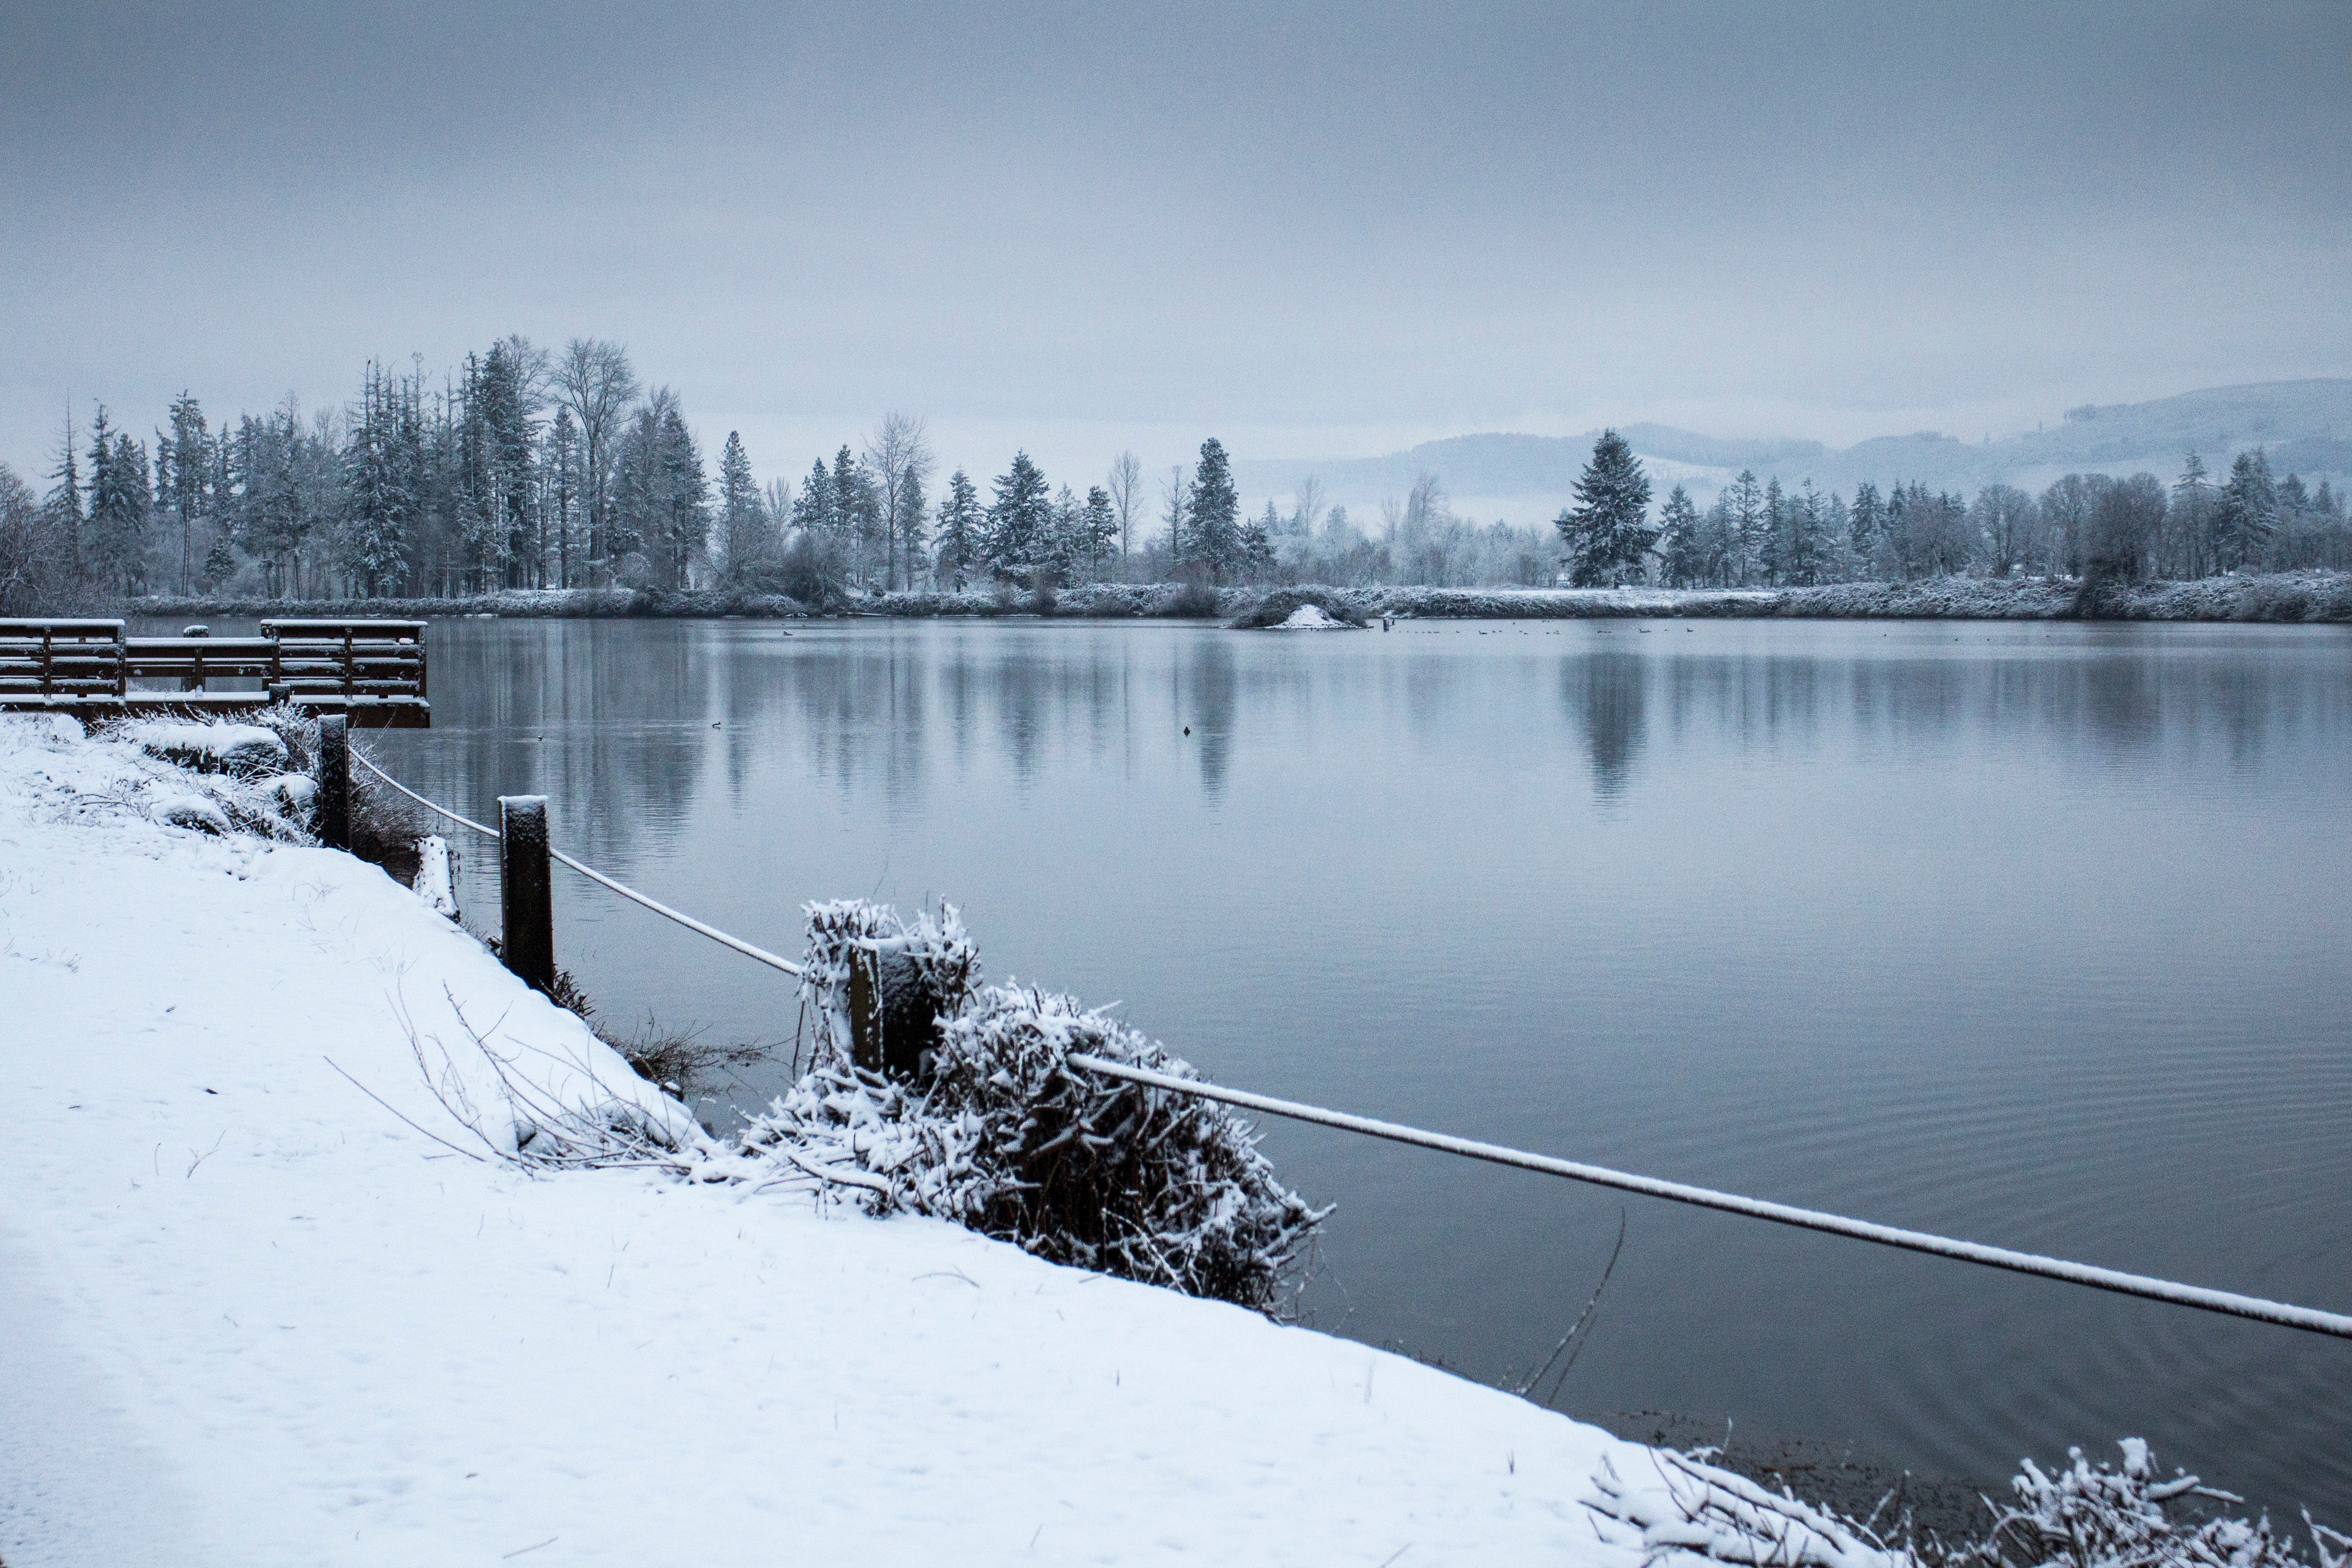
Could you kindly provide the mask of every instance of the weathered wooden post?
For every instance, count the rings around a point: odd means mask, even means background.
[[[351,847],[350,820],[351,769],[347,717],[332,714],[320,720],[318,769],[320,837],[324,846],[347,852]]]
[[[848,956],[847,1010],[851,1030],[853,1064],[859,1068],[881,1074],[886,1069],[883,986],[879,952],[863,944],[851,947]]]
[[[266,683],[266,694],[270,706],[279,706],[290,702],[292,694],[292,683],[283,680],[276,680]]]
[[[501,841],[500,857],[502,911],[501,955],[506,967],[543,994],[553,987],[555,966],[552,948],[551,870],[546,797],[542,795],[499,796]]]

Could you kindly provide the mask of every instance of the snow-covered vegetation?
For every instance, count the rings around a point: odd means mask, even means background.
[[[868,1213],[914,1212],[956,1221],[1053,1260],[1278,1313],[1322,1214],[1279,1184],[1247,1123],[1221,1104],[1088,1073],[1067,1064],[1071,1054],[1087,1054],[1188,1078],[1192,1068],[1131,1028],[1066,996],[1027,986],[982,986],[979,961],[952,907],[908,923],[888,908],[854,900],[811,906],[806,998],[819,1026],[812,1069],[742,1136],[744,1145],[834,1191],[851,1193]],[[887,1077],[855,1065],[847,1014],[848,951],[873,944],[910,965],[923,994],[937,1000],[930,1045],[916,1079]]]

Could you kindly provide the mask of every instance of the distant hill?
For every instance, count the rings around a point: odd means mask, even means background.
[[[1863,479],[1884,485],[1913,481],[1969,492],[1987,483],[2008,482],[2036,489],[2068,471],[2153,472],[2169,481],[2190,448],[2221,470],[2243,448],[2263,446],[2275,471],[2352,484],[2352,378],[2266,383],[2211,389],[2133,405],[2085,405],[2060,416],[2044,428],[1989,443],[1970,443],[1933,432],[1874,438],[1839,451],[1809,440],[1727,440],[1664,426],[1634,423],[1618,427],[1647,466],[1661,490],[1680,481],[1704,503],[1740,469],[1848,493]],[[1403,495],[1421,472],[1435,472],[1460,510],[1472,517],[1539,521],[1566,505],[1598,431],[1574,437],[1484,433],[1433,441],[1381,458],[1315,461],[1244,459],[1235,462],[1236,481],[1253,509],[1270,497],[1284,504],[1305,476],[1316,475],[1328,498],[1372,522],[1382,497]]]

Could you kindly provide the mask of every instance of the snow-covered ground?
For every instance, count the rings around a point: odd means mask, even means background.
[[[684,1112],[637,1079],[575,1019],[522,988],[479,945],[372,867],[329,851],[158,824],[188,776],[56,720],[0,719],[0,1557],[12,1568],[79,1563],[984,1563],[995,1562],[1635,1564],[1582,1504],[1605,1458],[1626,1478],[1654,1474],[1647,1450],[1410,1361],[1170,1292],[1055,1267],[951,1226],[627,1169],[532,1175],[469,1151],[419,1060],[482,1109],[502,1103],[470,1025],[549,1100],[671,1126]]]

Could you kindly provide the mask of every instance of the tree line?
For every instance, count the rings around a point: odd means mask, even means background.
[[[1577,487],[1578,503],[1555,522],[1573,580],[1581,585],[1635,580],[1687,587],[1797,586],[1856,580],[1900,580],[1973,573],[1998,578],[2021,574],[2118,580],[2190,579],[2237,572],[2352,567],[2352,526],[2347,526],[2346,500],[2324,478],[2315,491],[2294,474],[2278,479],[2261,447],[2237,454],[2226,477],[2217,479],[2193,450],[2169,487],[2150,473],[2063,475],[2036,497],[2006,483],[1984,486],[1973,499],[1918,484],[1859,484],[1851,500],[1805,481],[1793,489],[1744,469],[1702,513],[1682,485],[1674,487],[1654,521],[1649,513],[1650,482],[1622,437],[1604,431]]]
[[[620,344],[580,338],[551,353],[509,335],[434,384],[415,362],[403,373],[371,363],[350,405],[305,416],[294,401],[213,426],[194,396],[183,393],[147,440],[117,426],[102,404],[79,430],[69,411],[43,495],[0,464],[0,607],[16,611],[159,592],[301,598],[443,597],[514,588],[726,588],[830,603],[848,591],[1008,584],[1034,588],[1099,580],[1460,585],[1640,582],[1690,587],[1778,586],[1963,573],[2190,577],[2236,570],[2352,566],[2344,497],[2273,475],[2263,451],[2242,452],[2219,479],[2192,452],[2169,487],[2150,476],[2068,475],[2037,496],[2000,484],[1969,498],[1914,484],[1859,485],[1851,499],[1744,470],[1702,510],[1678,484],[1654,515],[1650,480],[1622,437],[1604,431],[1569,508],[1547,529],[1458,516],[1433,473],[1362,524],[1306,479],[1290,500],[1244,514],[1225,449],[1213,438],[1153,484],[1129,451],[1083,492],[1051,481],[1024,450],[984,485],[959,468],[933,488],[939,464],[921,419],[898,413],[792,479],[758,480],[739,432],[726,436],[712,472],[675,388],[644,386]]]

